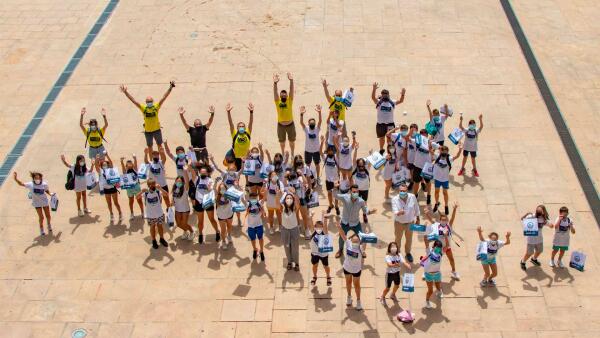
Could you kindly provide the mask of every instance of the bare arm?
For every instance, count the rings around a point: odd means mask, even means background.
[[[477,229],[479,240],[483,242],[484,241],[485,241],[484,237],[483,236],[483,231],[480,225],[479,227],[478,225]]]
[[[481,130],[482,130],[484,126],[483,121],[483,116],[481,113],[479,116],[480,127],[479,128],[479,132],[481,132]]]
[[[265,148],[265,152],[267,159],[268,163],[272,164],[273,163],[272,160],[270,153],[267,148],[266,150]]]
[[[69,168],[72,166],[68,163],[66,161],[64,154],[60,156],[61,160],[66,167]]]
[[[459,129],[464,132],[465,130],[464,126],[463,125],[463,116],[461,115],[459,119]]]
[[[233,108],[233,107],[229,102],[226,107],[227,114],[230,131],[230,134],[234,134],[234,126],[233,121],[231,115],[231,111]]]
[[[378,88],[379,87],[377,82],[374,82],[372,86],[372,89],[371,98],[373,102],[373,103],[377,104],[378,102],[378,100],[376,96],[376,91]]]
[[[149,164],[149,155],[148,150],[146,147],[144,150],[144,162],[147,164]]]
[[[186,111],[185,110],[183,107],[179,107],[178,110],[178,112],[180,116],[181,121],[184,126],[186,130],[187,131],[190,127],[186,120],[185,116],[184,115]]]
[[[320,141],[320,147],[319,151],[322,156],[324,149],[323,151],[323,147],[325,142],[325,137],[322,135],[321,134]]]
[[[509,245],[511,242],[511,232],[507,232],[506,234],[506,238],[504,246],[505,245]]]
[[[103,118],[104,126],[103,124],[102,130],[106,130],[106,129],[108,126],[108,122],[106,114],[106,109],[104,108],[101,109],[101,114]]]
[[[165,147],[166,153],[167,154],[169,158],[174,159],[174,157],[171,151],[170,150],[170,146],[169,148],[168,143],[166,139],[164,142],[163,141]]]
[[[453,208],[450,220],[449,219],[449,224],[452,228],[456,215],[458,206],[458,203],[455,203],[453,206]]]
[[[304,122],[304,114],[306,113],[306,109],[305,106],[301,106],[300,109],[300,123],[304,131],[305,128],[306,130],[306,126]]]
[[[342,240],[346,241],[347,239],[346,235],[342,228],[341,229],[341,225],[338,223],[337,222],[336,226],[338,229],[339,236],[343,239]]]
[[[431,100],[428,99],[426,103],[427,108],[428,110],[429,116],[429,120],[432,120],[433,116],[433,113],[430,106],[431,106]]]
[[[206,123],[206,127],[208,130],[211,126],[213,122],[214,118],[215,111],[215,107],[211,105],[210,107],[209,105],[209,112],[210,116],[207,125]]]
[[[463,148],[463,147],[462,143],[459,143],[456,155],[452,158],[453,161],[459,158],[461,155]]]
[[[166,100],[170,94],[172,90],[175,86],[175,82],[173,81],[171,81],[168,89],[163,96],[159,102],[159,106],[162,107],[163,104]]]
[[[273,77],[273,85],[274,101],[278,101],[280,99],[278,91],[278,86],[279,76],[278,74],[274,74]]]
[[[135,154],[131,157],[133,157],[133,161],[135,169],[136,171],[139,167],[138,166],[137,156],[136,158]]]
[[[320,130],[322,123],[322,110],[320,105],[316,105],[315,110],[317,111],[318,115],[318,122],[317,126]]]
[[[404,87],[401,91],[401,95],[399,99],[395,102],[396,104],[397,105],[403,103],[403,102],[405,98],[405,94],[406,90]]]
[[[130,94],[128,91],[126,86],[121,84],[120,89],[131,102],[139,109],[140,107],[140,103],[135,100]]]
[[[83,123],[84,116],[86,113],[86,109],[84,106],[81,110],[80,120],[79,122],[81,130],[85,133],[87,131]]]
[[[125,162],[124,164],[124,157],[121,157],[120,159],[121,169],[124,176],[126,172]]]
[[[294,96],[294,82],[291,72],[290,74],[288,71],[287,76],[290,82],[289,93],[290,100],[293,100]]]
[[[249,113],[249,117],[248,130],[250,134],[252,133],[253,121],[253,117],[254,107],[252,103],[249,103],[248,106]]]
[[[14,172],[13,175],[15,182],[20,186],[25,186],[23,182],[18,179],[18,175],[17,172]]]
[[[331,98],[329,91],[328,90],[328,84],[325,78],[324,80],[323,78],[322,82],[324,90],[325,95],[328,102],[329,104],[332,100],[332,96]]]

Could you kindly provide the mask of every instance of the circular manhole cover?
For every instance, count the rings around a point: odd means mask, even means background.
[[[84,329],[80,329],[82,328],[78,329],[77,329],[72,332],[72,338],[85,338],[87,335],[87,331]]]

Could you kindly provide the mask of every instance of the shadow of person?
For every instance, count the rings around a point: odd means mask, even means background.
[[[364,311],[359,311],[355,309],[357,308],[347,306],[345,310],[345,316],[342,320],[342,325],[344,325],[347,321],[351,321],[357,324],[365,324],[368,328],[365,333],[373,333],[373,331],[377,331],[369,320]]]
[[[132,233],[137,233],[144,234],[144,226],[145,222],[144,218],[140,217],[136,217],[132,220],[130,220],[129,226],[127,230],[128,231],[128,235],[131,237]]]
[[[450,278],[450,281],[448,282],[441,282],[441,287],[444,294],[451,294],[455,296],[459,296],[459,294],[455,291],[453,289],[454,284],[455,286],[456,281],[454,278]]]
[[[485,298],[489,298],[492,300],[496,300],[502,297],[506,299],[505,303],[507,304],[511,303],[511,297],[499,291],[498,288],[494,287],[481,287],[483,294],[484,295],[478,295],[477,298],[477,302],[479,306],[483,309],[487,309],[488,307],[488,303]]]
[[[420,310],[423,317],[419,318],[413,325],[414,329],[426,332],[436,323],[449,322],[449,319],[443,315],[442,310],[441,303],[439,300],[435,300],[436,307],[432,309],[428,309],[424,308]]]
[[[536,292],[538,291],[538,287],[532,284],[529,280],[534,280],[540,283],[545,280],[549,281],[545,286],[550,287],[553,282],[553,278],[548,274],[540,267],[532,266],[526,270],[526,276],[521,279],[523,283],[523,289],[527,291],[531,291]]]
[[[483,192],[484,188],[477,177],[473,176],[471,176],[463,175],[463,179],[462,182],[457,181],[454,176],[455,175],[449,175],[449,183],[455,187],[460,188],[462,192],[463,191],[465,190],[465,185],[466,185],[472,188],[479,187],[479,190]]]
[[[574,278],[569,271],[569,269],[567,268],[554,267],[553,269],[554,275],[554,281],[557,282],[561,282],[565,280],[570,284],[574,281]]]
[[[109,238],[108,234],[109,236],[110,234],[112,238],[116,238],[125,235],[127,231],[127,226],[123,223],[120,221],[116,222],[118,223],[112,223],[112,222],[106,227],[104,232],[103,235],[104,238]]]
[[[298,284],[297,288],[300,289],[304,288],[304,279],[302,275],[301,271],[287,270],[285,272],[281,283],[281,287],[284,289],[288,288],[288,284],[290,284],[294,285]]]
[[[384,216],[389,218],[393,218],[393,216],[391,200],[388,202],[384,201],[382,204],[382,209],[381,214]]]
[[[258,277],[267,276],[272,284],[273,282],[274,284],[274,279],[272,275],[268,269],[267,270],[267,265],[263,262],[258,262],[257,260],[253,260],[252,259],[251,264],[250,272],[246,280],[246,283],[249,284],[251,280],[254,276]]]
[[[90,216],[89,214],[85,214],[83,217],[75,216],[70,218],[69,221],[70,224],[75,224],[76,226],[72,229],[71,234],[74,234],[77,230],[82,224],[91,224],[98,223],[99,221],[100,216],[98,215]]]
[[[198,254],[198,246],[194,244],[195,243],[191,240],[187,240],[180,237],[176,237],[172,242],[169,243],[170,250],[174,252],[180,251],[182,255],[186,255],[188,254],[192,256]]]
[[[49,245],[51,243],[61,243],[60,236],[61,238],[62,232],[58,232],[56,235],[53,233],[49,233],[46,235],[40,235],[33,239],[33,243],[31,245],[24,249],[24,254],[27,254],[30,249],[37,247],[45,247]]]
[[[269,250],[274,248],[275,247],[281,247],[282,245],[281,236],[281,232],[275,232],[275,233],[271,235],[266,229],[265,232],[265,237],[269,239],[268,241],[264,241],[266,242],[264,246],[264,248]]]
[[[332,287],[327,287],[327,291],[324,293],[319,293],[319,289],[316,285],[311,287],[311,291],[314,302],[315,312],[320,313],[329,312],[334,310],[338,306],[332,302],[332,291],[333,293]]]
[[[155,270],[156,268],[149,265],[150,261],[154,261],[161,262],[166,258],[167,262],[163,264],[163,267],[170,265],[174,260],[173,256],[168,252],[168,248],[162,246],[158,246],[160,247],[157,249],[150,248],[149,256],[145,259],[142,265],[146,268],[151,270]],[[147,239],[146,242],[151,243]]]

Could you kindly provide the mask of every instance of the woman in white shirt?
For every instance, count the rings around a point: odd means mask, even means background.
[[[176,225],[184,231],[184,233],[181,238],[183,239],[192,241],[195,238],[193,228],[188,223],[190,211],[189,199],[188,195],[189,187],[188,171],[184,169],[182,172],[183,176],[178,176],[175,180],[172,189],[173,200],[172,205],[174,208]]]
[[[191,171],[192,177],[195,187],[195,195],[192,201],[193,208],[196,213],[198,221],[197,225],[199,234],[198,237],[199,244],[203,244],[204,240],[203,232],[204,226],[204,217],[205,211],[208,215],[208,218],[216,234],[215,240],[217,243],[221,241],[221,236],[214,214],[214,205],[207,206],[207,208],[203,207],[204,196],[210,194],[213,189],[213,181],[210,177],[209,171],[207,166],[201,166],[197,173],[193,170]]]
[[[274,215],[276,215],[278,223],[281,228],[282,219],[281,212],[281,204],[279,201],[281,195],[284,189],[283,183],[280,181],[276,172],[270,172],[262,193],[266,198],[267,213],[267,217],[269,229],[271,235],[275,233]]]
[[[447,216],[449,213],[448,199],[449,179],[449,173],[452,167],[452,162],[459,158],[462,150],[462,145],[459,143],[457,154],[454,156],[450,156],[448,146],[440,146],[440,153],[433,163],[433,175],[435,191],[434,195],[435,203],[433,210],[435,214],[440,206],[439,197],[440,188],[443,188],[443,196],[445,205],[444,209]]]
[[[159,243],[165,247],[168,247],[168,244],[164,238],[163,234],[164,234],[163,224],[165,223],[165,216],[161,206],[161,201],[165,195],[168,195],[168,192],[160,187],[154,179],[150,178],[147,181],[148,188],[145,188],[137,195],[143,199],[146,205],[145,209],[147,222],[149,226],[152,240],[152,245],[155,250],[159,248],[156,238],[156,233],[158,232],[160,238]]]
[[[103,159],[98,155],[96,158],[96,162],[94,166],[99,174],[99,188],[102,194],[104,194],[110,215],[110,221],[114,222],[114,217],[112,205],[113,202],[119,214],[119,223],[123,218],[118,198],[119,193],[115,183],[108,183],[113,178],[117,178],[118,183],[120,177],[117,170],[113,167],[113,162],[107,152],[105,154]]]
[[[356,305],[356,310],[361,311],[363,308],[360,300],[361,294],[360,278],[364,259],[359,236],[351,229],[346,234],[339,223],[335,223],[339,232],[339,236],[346,242],[345,248],[346,246],[345,258],[343,264],[343,270],[346,282],[347,300],[346,305],[351,306],[353,301],[351,293],[353,285],[355,291],[357,300]]]
[[[78,210],[78,216],[82,217],[86,214],[90,213],[87,207],[87,197],[86,193],[87,189],[86,179],[86,175],[93,170],[93,162],[92,164],[92,168],[88,169],[86,165],[85,155],[78,155],[75,160],[75,163],[72,165],[66,162],[65,156],[61,154],[61,159],[64,165],[72,172],[74,179],[74,185],[73,190],[76,194],[76,202]],[[81,201],[83,201],[83,205],[84,209],[81,209]]]
[[[430,193],[431,187],[431,181],[432,177],[422,177],[423,170],[427,168],[425,167],[431,166],[433,151],[438,148],[438,144],[433,142],[428,136],[426,129],[421,129],[420,132],[410,139],[410,143],[415,147],[414,168],[412,173],[413,185],[413,192],[417,198],[420,186],[423,180],[424,184],[423,188],[427,195],[427,205],[431,205],[431,197]]]
[[[289,192],[284,194],[283,201],[282,219],[281,230],[282,244],[284,248],[287,260],[287,270],[291,270],[293,265],[294,271],[299,271],[299,230],[297,214],[297,210],[300,204],[298,197],[294,193],[295,191],[293,187],[289,187]]]
[[[221,249],[228,249],[228,246],[232,244],[232,238],[231,234],[232,230],[233,208],[231,201],[224,196],[228,188],[226,183],[223,181],[218,183],[215,189],[215,200],[217,217],[219,222],[222,242],[221,243]]]
[[[38,215],[40,233],[43,237],[45,234],[43,224],[45,215],[48,231],[48,232],[52,232],[51,220],[48,196],[52,195],[49,190],[48,185],[43,179],[43,175],[38,172],[32,172],[30,173],[32,181],[24,183],[19,180],[16,170],[13,174],[14,179],[17,184],[28,189],[29,189],[29,194],[33,207],[35,208]]]

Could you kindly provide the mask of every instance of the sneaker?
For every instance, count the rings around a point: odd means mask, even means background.
[[[426,203],[427,205],[431,205],[431,195],[429,194],[427,194]]]
[[[310,240],[311,234],[309,229],[307,228],[305,231],[305,238],[306,240]]]
[[[256,261],[256,259],[258,255],[258,254],[256,250],[253,250],[252,256],[254,261],[255,259]]]
[[[339,207],[336,206],[335,209],[337,217],[338,216],[340,216],[340,211]]]
[[[215,241],[218,242],[219,242],[221,238],[220,233],[221,232],[216,232],[216,236]]]
[[[154,249],[158,249],[159,248],[158,244],[156,240],[152,240],[152,246]]]
[[[40,230],[40,234],[41,236],[45,236],[45,233],[43,229],[41,227]]]
[[[84,212],[80,209],[78,211],[78,215],[79,217],[83,217],[84,216]]]
[[[228,233],[227,238],[228,242],[231,243],[232,243],[232,236],[229,234]]]
[[[130,220],[134,220],[135,216],[133,213],[131,214],[130,215],[129,220],[132,221]]]
[[[335,255],[335,258],[340,258],[342,254],[342,251],[340,250],[338,250]]]
[[[532,259],[531,257],[530,262],[537,266],[541,266],[541,264],[537,259],[533,258]]]
[[[385,307],[387,307],[387,305],[386,301],[384,297],[380,297],[379,302]]]
[[[432,309],[433,307],[430,301],[428,299],[425,303],[425,306],[423,306],[427,309]]]
[[[352,303],[353,301],[351,296],[347,296],[347,298],[346,305],[348,306],[352,306]]]
[[[269,234],[272,235],[274,235],[275,232],[272,226],[269,230]]]
[[[222,246],[223,250],[228,250],[229,246],[230,245],[226,242],[228,241],[222,241],[221,244],[222,242]]]
[[[114,215],[112,214],[110,214],[110,221],[113,222],[114,220]]]
[[[478,171],[475,169],[472,171],[474,176],[477,177],[479,177]]]
[[[562,261],[563,260],[558,260],[558,265],[560,268],[564,268],[565,267]],[[50,230],[49,231],[51,232],[51,229],[49,228]]]
[[[457,271],[453,271],[452,273],[451,271],[451,278],[455,279],[456,280],[460,280],[460,276],[458,272]]]
[[[480,286],[482,287],[486,287],[487,285],[487,280],[483,280],[480,282]]]
[[[414,262],[413,261],[413,256],[409,253],[407,253],[406,256],[406,260],[410,263]]]
[[[435,294],[439,299],[444,298],[444,296],[441,290],[439,290],[435,292]]]
[[[265,261],[265,257],[264,252],[261,251],[260,254],[261,261],[263,262]]]
[[[465,169],[463,168],[461,168],[458,173],[458,174],[456,175],[461,176],[464,174]]]
[[[333,207],[334,206],[329,206],[327,209],[326,214],[328,214],[332,211]]]
[[[487,283],[489,287],[495,287],[496,285],[496,283],[494,279],[489,279]]]
[[[425,191],[426,189],[426,184],[423,182],[420,183],[421,189],[421,190]]]
[[[527,269],[526,264],[524,261],[521,261],[520,264],[521,269],[524,271],[528,270]]]
[[[88,208],[84,208],[84,213],[86,214],[90,214],[91,212]]]
[[[554,268],[555,267],[555,263],[554,260],[551,259],[549,263],[549,266]]]
[[[449,207],[447,206],[445,206],[444,209],[445,214],[448,215],[449,215]]]
[[[300,270],[299,265],[297,262],[294,267],[294,271],[299,271]]]
[[[440,206],[440,202],[436,202],[434,205],[432,212],[434,213],[438,211],[438,207]]]
[[[164,238],[160,238],[159,242],[161,242],[159,243],[165,247],[168,247],[168,244]]]
[[[198,236],[198,243],[201,244],[203,243],[203,235],[201,232]]]
[[[361,302],[358,298],[356,304],[356,307],[355,307],[357,311],[362,311],[363,309]]]

